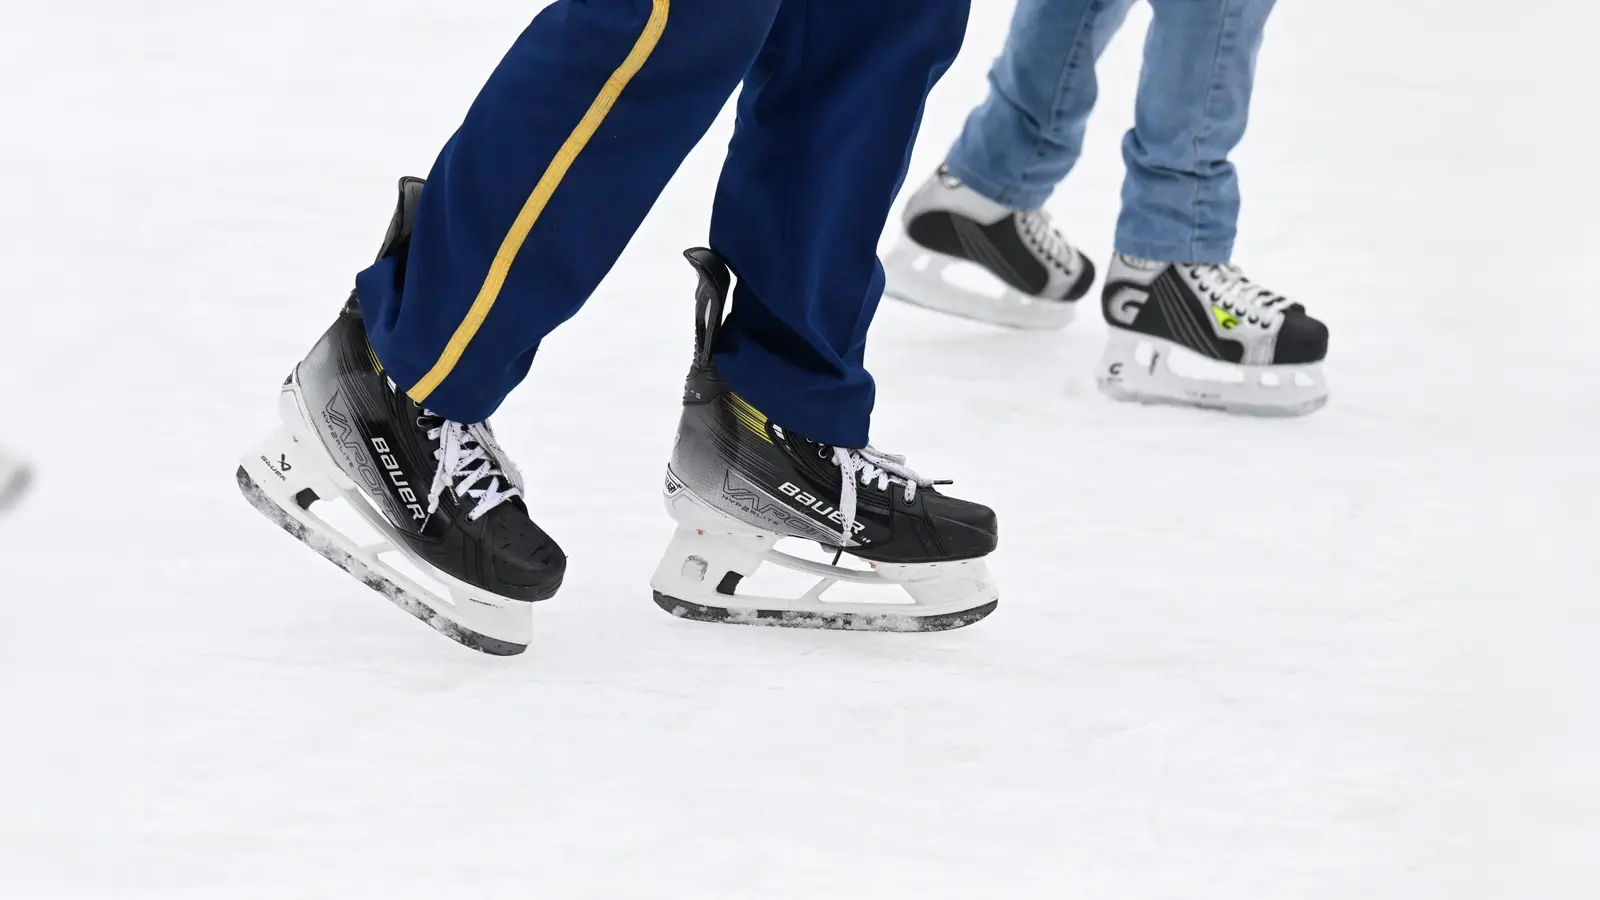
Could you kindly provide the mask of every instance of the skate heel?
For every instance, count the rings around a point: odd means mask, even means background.
[[[281,424],[241,459],[236,475],[241,492],[254,508],[310,548],[452,640],[490,655],[513,655],[524,651],[532,638],[532,604],[491,594],[439,571],[410,551],[405,541],[330,456],[311,425],[297,386],[290,382],[280,396]],[[363,542],[332,523],[313,507],[342,501],[377,537]]]
[[[300,421],[294,394],[287,386],[280,396],[281,424],[253,447],[241,460],[240,477],[249,481],[257,490],[246,495],[255,506],[258,499],[269,500],[275,507],[296,506],[306,508],[318,499],[337,496],[355,486],[325,459],[325,451],[306,442],[318,440],[313,432]]]
[[[901,301],[965,318],[1007,327],[1030,330],[1050,330],[1064,328],[1074,320],[1077,306],[1075,302],[1038,298],[1023,293],[1003,283],[973,263],[925,248],[903,237],[883,259],[886,277],[885,293]],[[969,269],[973,275],[993,284],[994,288],[988,292],[956,283],[949,276],[961,268]]]
[[[1113,326],[1097,372],[1097,385],[1104,395],[1119,401],[1185,406],[1267,417],[1300,416],[1316,411],[1328,401],[1328,388],[1319,363],[1300,365],[1247,365],[1226,363],[1205,358],[1171,341]]]

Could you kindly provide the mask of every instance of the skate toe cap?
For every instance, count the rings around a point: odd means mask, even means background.
[[[998,544],[998,526],[996,513],[987,506],[938,494],[930,494],[927,511],[938,534],[938,543],[944,551],[941,555],[949,559],[970,559],[987,555],[995,550]]]
[[[552,595],[564,576],[566,558],[560,547],[533,522],[522,515],[506,515],[490,525],[485,545],[489,556],[489,567],[502,592],[517,599],[540,600]]]
[[[1308,364],[1322,361],[1326,356],[1330,331],[1325,324],[1307,314],[1302,306],[1296,305],[1287,310],[1276,341],[1273,362],[1278,365],[1293,364]]]

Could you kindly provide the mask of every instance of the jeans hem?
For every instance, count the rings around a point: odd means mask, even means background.
[[[1017,185],[1003,185],[988,180],[962,164],[953,151],[946,159],[944,164],[949,173],[975,192],[989,200],[1014,210],[1028,211],[1041,208],[1050,196],[1051,191],[1029,191]]]
[[[1175,243],[1152,242],[1128,237],[1118,234],[1115,243],[1116,253],[1160,262],[1225,264],[1231,261],[1233,241],[1198,243],[1193,242]]]

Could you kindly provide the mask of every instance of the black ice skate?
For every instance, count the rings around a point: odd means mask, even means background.
[[[499,448],[487,423],[464,424],[446,420],[417,405],[387,377],[368,343],[358,304],[353,295],[334,323],[286,381],[280,393],[281,427],[244,458],[236,479],[252,505],[317,552],[453,640],[488,654],[507,655],[523,652],[531,638],[532,616],[530,602],[549,598],[561,584],[566,559],[555,543],[530,520],[519,474]],[[405,253],[422,181],[404,179],[399,204],[379,258]],[[376,543],[360,544],[317,514],[320,502],[345,501],[381,536]],[[443,587],[426,587],[385,560],[392,553]]]
[[[853,450],[822,445],[783,429],[733,392],[712,366],[711,351],[732,278],[722,258],[708,249],[685,253],[698,272],[696,355],[686,385],[682,417],[665,484],[665,501],[679,528],[652,580],[656,602],[670,613],[695,620],[819,628],[898,631],[946,630],[977,622],[996,608],[998,594],[983,560],[997,545],[996,517],[989,508],[945,495],[904,466],[903,458],[867,449]],[[817,583],[797,598],[751,595],[743,585],[764,561],[817,577]],[[905,588],[913,603],[832,602],[823,594],[840,581]],[[810,561],[774,549],[783,538],[798,538],[839,550],[834,564]],[[837,565],[841,553],[860,561],[857,567]]]
[[[1113,399],[1182,405],[1265,416],[1292,416],[1311,413],[1326,404],[1329,392],[1320,366],[1327,353],[1328,328],[1297,305],[1249,280],[1235,265],[1179,264],[1146,261],[1118,254],[1109,268],[1102,304],[1111,335],[1098,376],[1099,387]]]
[[[962,184],[942,167],[909,199],[903,215],[905,234],[884,261],[887,280],[885,294],[910,303],[998,325],[1030,329],[1061,328],[1072,322],[1079,300],[1092,286],[1096,269],[1085,256],[1067,242],[1043,210],[1018,211],[989,200]],[[997,295],[950,280],[948,273],[965,263],[980,267],[1004,286]]]
[[[0,513],[4,513],[17,505],[31,484],[32,478],[31,468],[21,459],[10,455],[0,449]]]

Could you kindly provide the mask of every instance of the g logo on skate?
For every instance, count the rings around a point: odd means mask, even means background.
[[[1133,325],[1148,296],[1144,290],[1128,285],[1120,285],[1107,297],[1104,304],[1107,317],[1125,325]]]

